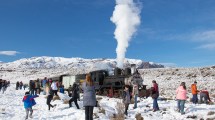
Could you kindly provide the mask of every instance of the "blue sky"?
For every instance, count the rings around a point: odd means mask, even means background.
[[[1,43],[0,52],[0,61],[8,62],[24,58],[39,56],[74,57],[91,58],[116,58],[116,54],[115,50],[117,44],[114,35],[115,25],[110,21],[115,5],[115,0],[87,0],[0,0],[0,39]],[[141,23],[127,50],[126,57],[127,58],[141,59],[147,61],[151,61],[168,65],[173,65],[181,67],[191,67],[215,65],[215,0],[137,0],[142,4],[141,17]]]

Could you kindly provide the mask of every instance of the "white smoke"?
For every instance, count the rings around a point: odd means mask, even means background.
[[[117,67],[122,68],[125,57],[126,50],[129,45],[129,41],[131,40],[132,35],[136,32],[137,28],[141,21],[140,20],[140,7],[137,6],[137,4],[135,4],[133,0],[116,0],[116,4],[115,9],[111,18],[111,20],[116,26],[115,33],[114,31],[115,38],[117,41],[118,42],[116,50],[117,56]]]

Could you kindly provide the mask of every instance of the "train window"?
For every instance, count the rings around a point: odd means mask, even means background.
[[[116,87],[117,86],[120,86],[120,82],[115,82]]]

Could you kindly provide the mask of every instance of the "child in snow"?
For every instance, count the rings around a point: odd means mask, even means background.
[[[48,95],[47,100],[48,109],[49,111],[51,106],[52,108],[56,106],[57,105],[52,106],[54,105],[50,105],[52,104],[50,103],[53,98],[53,93],[51,89]]]
[[[185,114],[184,109],[185,102],[187,98],[186,94],[187,94],[185,83],[186,82],[182,82],[178,88],[177,87],[176,94],[176,98],[178,102],[177,105],[179,113],[180,112],[182,113],[180,114]]]
[[[24,119],[28,119],[28,116],[29,112],[30,112],[30,116],[29,117],[32,118],[33,111],[32,106],[36,105],[36,103],[34,99],[35,98],[39,96],[37,95],[35,95],[33,96],[29,94],[31,93],[27,92],[26,91],[24,98],[23,97],[24,107],[26,111],[26,118]]]
[[[123,102],[125,106],[125,110],[124,114],[127,115],[128,114],[127,111],[129,107],[129,105],[131,101],[131,97],[129,89],[129,85],[125,85],[125,88],[123,92]]]

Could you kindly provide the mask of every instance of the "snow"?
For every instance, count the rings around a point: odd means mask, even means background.
[[[152,101],[153,101],[150,97],[146,99],[142,99],[138,98],[139,103],[137,109],[133,109],[133,104],[129,104],[128,116],[125,118],[128,120],[134,120],[136,114],[141,113],[141,116],[143,116],[144,120],[185,120],[189,116],[197,116],[197,119],[215,118],[215,114],[211,115],[206,115],[211,111],[215,111],[215,105],[197,104],[193,104],[187,101],[185,105],[185,110],[186,114],[182,115],[176,111],[176,107],[177,103],[175,100],[168,100],[164,101],[158,100],[159,108],[160,106],[160,111],[155,112],[151,111],[152,107]],[[51,102],[51,104],[57,104],[56,108],[48,111],[48,107],[46,104],[46,99],[44,95],[38,95],[40,96],[34,99],[37,103],[33,108],[34,111],[32,120],[84,120],[85,117],[85,113],[82,102],[82,96],[81,101],[77,101],[81,109],[77,109],[73,102],[73,107],[69,108],[69,104],[63,104],[63,100],[56,100]],[[15,86],[13,83],[7,90],[4,94],[0,93],[0,120],[23,120],[25,117],[25,110],[23,104],[22,99],[26,90],[15,90]],[[97,98],[100,98],[99,103],[100,107],[94,107],[94,120],[109,120],[112,115],[117,113],[117,102],[119,102],[122,100],[115,98],[110,98],[101,96],[97,96]],[[63,98],[69,99],[67,96],[59,93],[59,94]],[[105,109],[105,114],[100,111],[99,113],[100,109]]]
[[[79,67],[85,68],[83,67],[87,68],[96,67],[93,65],[98,64],[102,66],[97,66],[96,65],[97,69],[109,69],[115,67],[116,67],[116,59],[104,59],[100,58],[96,59],[92,59],[74,58],[54,57],[51,57],[43,56],[42,57],[38,57],[26,58],[21,59],[13,62],[5,63],[0,64],[0,68],[3,69],[24,69],[47,68],[72,68],[76,67],[81,68]],[[125,63],[123,64],[137,64],[137,67],[140,66],[145,63],[144,61],[136,59],[125,59]],[[154,64],[152,65],[156,67],[156,64],[152,63]],[[157,65],[157,67],[161,67],[163,66]]]
[[[211,96],[215,96],[215,66],[208,66],[210,67],[190,68],[167,68],[145,69],[139,69],[139,72],[144,80],[144,84],[149,88],[152,80],[156,80],[159,85],[160,95],[164,98],[168,98],[171,100],[163,101],[159,100],[158,103],[161,110],[157,112],[152,112],[152,98],[144,99],[139,99],[138,108],[134,110],[132,103],[129,107],[128,115],[127,119],[133,120],[138,112],[144,117],[144,120],[180,120],[189,119],[186,117],[194,115],[199,119],[202,118],[215,118],[215,115],[206,115],[211,111],[215,111],[215,105],[210,105],[200,104],[194,105],[188,101],[191,97],[190,86],[196,79],[197,83],[197,87],[199,90],[207,88]],[[116,59],[94,59],[72,58],[50,57],[32,57],[34,58],[23,59],[16,61],[8,63],[0,63],[0,79],[10,80],[11,84],[17,81],[22,81],[27,84],[31,80],[35,80],[38,78],[42,79],[45,77],[52,77],[61,75],[66,74],[74,74],[72,75],[87,73],[94,70],[105,69],[111,71],[116,65]],[[46,104],[46,100],[44,95],[41,95],[36,99],[37,105],[33,107],[34,111],[33,115],[35,120],[50,120],[54,119],[59,120],[70,120],[68,119],[76,120],[74,119],[80,120],[84,119],[84,113],[82,101],[78,101],[81,110],[76,109],[75,105],[70,109],[68,104],[63,104],[62,100],[57,100],[51,103],[54,104],[58,104],[55,110],[48,111],[48,107]],[[14,119],[21,120],[25,117],[25,112],[22,101],[25,91],[23,90],[15,90],[15,85],[13,84],[6,90],[5,94],[0,93],[0,120],[9,120]],[[96,108],[94,109],[95,115],[96,113],[95,119],[100,120],[109,120],[111,116],[117,112],[117,107],[119,99],[97,96],[102,98],[99,102],[101,108]],[[188,89],[188,99],[185,105],[186,113],[185,115],[181,115],[175,111],[176,107],[175,95],[175,91],[177,87],[181,82],[185,82]],[[137,67],[142,68],[144,62],[142,60],[130,59],[125,59],[125,65],[132,64],[137,64]],[[69,98],[63,95],[61,97],[68,100]],[[105,114],[101,112],[101,109],[106,110]],[[212,98],[212,101],[215,102],[215,98]]]

